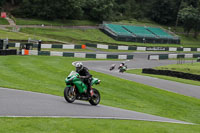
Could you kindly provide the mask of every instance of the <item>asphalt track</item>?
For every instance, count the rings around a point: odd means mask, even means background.
[[[117,119],[140,120],[150,121],[165,122],[175,123],[188,124],[192,124],[186,122],[170,119],[152,115],[127,110],[100,105],[96,106],[91,106],[88,102],[76,101],[72,104],[66,102],[63,97],[56,96],[45,94],[26,91],[16,90],[14,89],[0,88],[0,116],[3,117],[61,117],[84,118],[92,118],[113,119]]]
[[[117,64],[116,65],[117,68],[122,61],[86,61],[88,62],[83,62],[83,64],[92,70],[103,73],[118,77],[120,78],[129,80],[144,84],[155,87],[161,89],[177,93],[187,96],[195,97],[196,98],[200,98],[200,86],[191,85],[172,81],[155,78],[144,76],[134,74],[124,73],[123,74],[118,72],[118,71],[116,67],[115,70],[111,71],[109,71],[109,67],[113,64]],[[146,60],[143,58],[136,58],[136,59],[128,61],[125,61],[128,66],[129,70],[131,67],[132,69],[137,68],[149,68],[158,66],[162,66],[170,64],[175,64],[178,62],[175,60]],[[191,61],[187,61],[185,62],[192,63],[192,61]]]
[[[150,121],[169,122],[173,123],[192,124],[186,122],[175,120],[157,116],[127,110],[111,107],[100,105],[96,106],[92,106],[87,102],[79,101],[75,101],[75,103],[70,104],[65,101],[63,97],[55,96],[51,95],[32,92],[4,88],[0,88],[0,116],[3,117],[62,117],[85,118],[99,118],[124,119],[141,120]],[[122,61],[88,61],[82,63],[88,67],[88,68],[95,71],[104,73],[141,83],[150,85],[158,88],[167,90],[193,97],[199,98],[200,87],[173,82],[164,80],[131,74],[122,74],[117,71],[118,70],[110,71],[109,70],[110,65],[114,63],[118,65]],[[176,61],[153,61],[143,60],[137,57],[136,59],[126,62],[129,68],[136,68],[151,67],[163,65],[176,63]],[[164,83],[159,83],[162,81]],[[186,86],[184,90],[184,86]]]

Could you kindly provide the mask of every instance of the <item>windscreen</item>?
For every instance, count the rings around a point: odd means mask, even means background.
[[[78,73],[74,71],[70,71],[72,72],[67,76],[70,77],[77,74]]]

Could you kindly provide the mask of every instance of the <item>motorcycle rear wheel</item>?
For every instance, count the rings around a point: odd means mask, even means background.
[[[90,100],[89,101],[90,104],[95,106],[99,104],[100,100],[100,94],[98,90],[97,89],[93,89],[93,93],[94,93]]]
[[[72,91],[70,90],[74,88],[71,87],[66,87],[64,91],[64,97],[67,102],[72,103],[75,101],[76,97],[76,95],[75,91]]]

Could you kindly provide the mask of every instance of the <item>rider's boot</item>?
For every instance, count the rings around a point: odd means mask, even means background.
[[[89,97],[92,97],[93,95],[93,90],[92,90],[90,85],[88,85],[87,93]]]

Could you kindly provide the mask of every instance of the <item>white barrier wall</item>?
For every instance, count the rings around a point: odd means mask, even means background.
[[[15,43],[15,47],[20,47],[20,43]]]
[[[193,54],[185,54],[185,58],[193,58]]]
[[[29,50],[29,55],[38,55],[38,51],[36,50]]]
[[[63,56],[63,52],[51,51],[50,52],[50,56]]]
[[[96,58],[99,59],[107,59],[107,54],[96,54]]]
[[[173,47],[171,47],[170,46],[169,51],[177,51],[177,48]]]
[[[52,48],[52,44],[41,44],[41,48]]]
[[[183,48],[183,51],[191,51],[191,48]]]
[[[87,57],[86,56],[86,53],[75,53],[74,57],[83,58]]]
[[[163,54],[153,55],[149,55],[149,59],[148,57],[149,60],[156,59],[162,60],[163,59],[178,59],[178,57],[183,58],[195,58],[200,57],[200,54],[194,54],[188,53],[186,54]]]
[[[150,55],[149,60],[159,60],[159,55]]]
[[[170,59],[177,58],[177,54],[169,54],[168,57]]]
[[[128,50],[128,46],[118,46],[118,50]]]
[[[106,49],[108,49],[108,45],[98,44],[97,43],[97,48]]]
[[[119,54],[118,59],[127,59],[127,55],[120,55]]]
[[[74,49],[75,47],[75,45],[63,45],[63,49]]]
[[[146,51],[146,47],[137,47],[137,50],[144,51]]]

